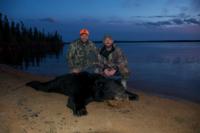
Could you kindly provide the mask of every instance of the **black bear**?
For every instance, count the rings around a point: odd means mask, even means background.
[[[50,92],[54,92],[63,94],[69,96],[67,107],[68,107],[73,110],[73,114],[77,116],[87,115],[86,105],[90,102],[95,101],[100,101],[118,99],[129,99],[134,100],[132,99],[137,99],[138,95],[130,93],[125,91],[125,90],[121,84],[120,81],[112,79],[106,78],[103,76],[99,74],[93,74],[85,72],[82,72],[77,74],[74,73],[68,74],[61,76],[58,77],[53,80],[46,82],[43,83],[38,81],[33,81],[26,84],[28,86],[40,91]]]

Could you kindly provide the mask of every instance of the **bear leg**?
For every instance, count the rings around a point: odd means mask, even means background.
[[[82,99],[78,98],[69,97],[68,101],[67,106],[68,107],[71,109],[72,109],[74,115],[76,116],[80,116],[87,115],[87,111],[84,103],[84,99],[80,100]]]
[[[137,100],[135,101],[139,100],[139,96],[137,94],[126,91],[125,90],[126,95],[127,93],[128,95],[129,100],[134,101],[132,100]]]

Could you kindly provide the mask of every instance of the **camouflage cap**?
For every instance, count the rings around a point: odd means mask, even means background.
[[[113,40],[112,36],[108,34],[106,36],[105,34],[103,40],[107,39],[108,38],[112,40]]]

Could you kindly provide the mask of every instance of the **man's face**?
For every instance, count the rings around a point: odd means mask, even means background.
[[[110,38],[105,38],[104,43],[105,46],[107,47],[111,47],[113,43],[113,40]]]
[[[87,34],[83,34],[79,36],[81,37],[80,38],[82,42],[87,42],[89,37]]]

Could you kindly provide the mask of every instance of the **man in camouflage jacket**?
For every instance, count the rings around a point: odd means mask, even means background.
[[[97,67],[99,63],[99,56],[98,51],[94,43],[88,39],[89,35],[89,31],[86,29],[82,29],[80,32],[80,39],[77,40],[71,43],[68,50],[67,57],[68,62],[70,70],[70,72],[74,73],[78,73],[82,71],[95,72],[98,70]]]
[[[111,36],[107,35],[109,36],[105,36],[103,41],[104,45],[103,46],[100,50],[99,52],[101,56],[101,64],[103,64],[103,68],[102,70],[104,75],[108,77],[115,77],[117,76],[121,78],[121,82],[123,86],[127,89],[127,81],[130,74],[128,67],[128,62],[121,49],[114,44],[113,45],[113,40]]]

